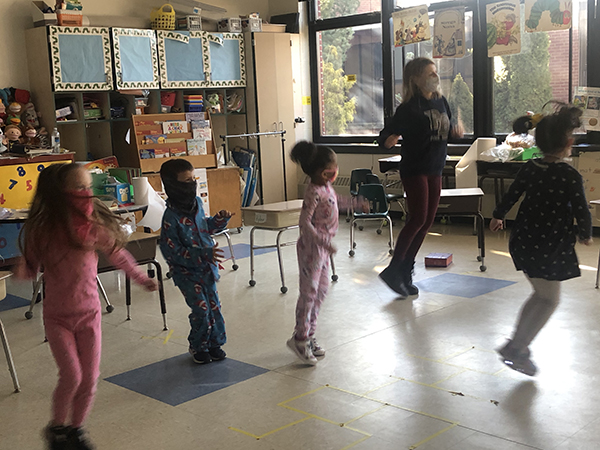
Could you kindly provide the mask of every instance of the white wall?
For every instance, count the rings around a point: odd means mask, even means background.
[[[12,86],[25,89],[29,89],[29,81],[26,56],[25,36],[24,30],[33,26],[31,15],[31,0],[0,0],[1,11],[0,18],[0,60],[0,88]],[[149,25],[150,10],[167,2],[167,0],[83,0],[84,10],[84,15],[89,16],[92,25],[114,25],[117,20],[119,26],[145,27]],[[259,12],[262,17],[269,18],[269,0],[204,0],[204,3],[214,4],[228,10],[225,16],[233,17],[251,12]],[[204,16],[215,19],[220,18],[222,14],[206,12]],[[270,0],[273,5],[280,3],[291,4],[293,0]],[[46,3],[53,4],[55,0],[46,0]],[[116,16],[113,18],[98,16]]]

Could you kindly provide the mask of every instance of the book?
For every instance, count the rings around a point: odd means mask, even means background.
[[[141,149],[140,152],[140,158],[143,159],[148,159],[155,158],[155,153],[154,149]]]
[[[164,134],[159,134],[155,135],[145,135],[144,138],[144,143],[145,145],[156,144],[161,144],[167,142],[166,135]]]
[[[188,122],[184,121],[165,121],[162,125],[164,134],[183,133],[188,133]]]
[[[169,149],[161,148],[156,148],[158,149],[154,149],[155,158],[166,158],[170,157],[170,151]]]
[[[188,139],[187,142],[187,151],[188,155],[202,155],[207,154],[206,140],[202,139]]]
[[[212,136],[211,135],[211,129],[209,128],[198,128],[192,130],[192,138],[195,139],[211,140]]]
[[[205,121],[205,113],[201,112],[189,112],[185,114],[186,120],[186,121],[190,122],[201,121]],[[193,125],[192,123],[192,127],[193,129]]]

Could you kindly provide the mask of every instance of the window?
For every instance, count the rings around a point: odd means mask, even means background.
[[[381,0],[315,0],[317,11],[316,13],[317,19],[329,19],[373,12],[381,11]]]
[[[453,120],[461,120],[465,130],[465,134],[474,134],[473,103],[473,35],[472,31],[473,17],[472,12],[467,12],[465,16],[465,56],[461,58],[433,58],[433,40],[395,48],[393,52],[394,60],[394,90],[395,108],[401,103],[403,74],[403,66],[409,61],[417,57],[426,57],[434,59],[440,79],[442,92],[450,104]],[[434,21],[432,12],[430,22],[430,26],[433,34]]]
[[[570,101],[575,87],[586,85],[586,77],[580,61],[586,62],[585,47],[580,40],[580,23],[586,24],[586,2],[577,1],[573,3],[573,26],[571,30],[559,30],[550,32],[522,33],[522,46],[520,54],[498,57],[494,57],[494,125],[496,133],[512,133],[512,122],[529,111],[541,112],[543,106],[548,100]],[[521,23],[524,23],[524,5],[521,9]]]
[[[327,30],[317,33],[320,92],[320,117],[321,135],[326,136],[377,134],[383,127],[382,45],[381,34],[381,26],[377,24]]]

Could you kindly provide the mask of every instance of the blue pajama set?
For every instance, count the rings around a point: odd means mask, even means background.
[[[216,286],[219,277],[217,264],[212,260],[214,242],[211,235],[226,228],[229,218],[218,219],[214,217],[205,217],[201,199],[197,197],[198,210],[194,215],[181,212],[173,208],[167,202],[167,208],[163,216],[160,244],[160,249],[168,264],[175,284],[181,291],[191,311],[189,317],[191,329],[188,338],[191,349],[197,352],[206,352],[210,349],[222,346],[226,341],[226,333]]]

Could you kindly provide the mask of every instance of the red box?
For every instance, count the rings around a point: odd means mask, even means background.
[[[452,262],[452,258],[454,256],[450,253],[431,253],[425,257],[425,267],[448,267]]]

